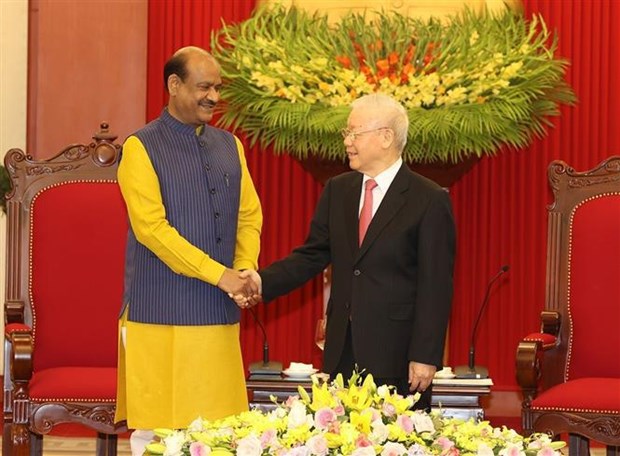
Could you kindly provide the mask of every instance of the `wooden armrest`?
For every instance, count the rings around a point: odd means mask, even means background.
[[[5,333],[5,340],[9,345],[9,359],[4,362],[11,362],[9,367],[11,380],[14,382],[28,382],[32,378],[33,368],[32,360],[33,348],[33,340],[31,331],[20,329]]]
[[[12,323],[24,323],[24,310],[25,306],[23,301],[7,301],[4,306],[5,312],[5,325],[8,325]]]
[[[541,333],[552,335],[559,338],[561,318],[559,313],[555,311],[541,311]]]
[[[551,351],[557,347],[561,321],[560,314],[554,311],[543,311],[541,314],[541,332],[529,334],[518,345],[516,357],[516,371],[517,381],[523,391],[526,402],[536,397],[542,373],[544,355],[546,351]]]
[[[516,362],[516,374],[518,383],[524,392],[533,390],[535,392],[541,375],[540,362],[542,347],[541,341],[525,340],[520,342],[517,349]]]

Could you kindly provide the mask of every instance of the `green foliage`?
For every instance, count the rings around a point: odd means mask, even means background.
[[[0,165],[0,205],[2,209],[3,213],[6,213],[6,201],[5,196],[11,189],[11,180],[7,170],[3,165]]]
[[[236,24],[225,25],[212,36],[213,53],[222,65],[222,73],[226,83],[222,91],[224,103],[220,126],[243,130],[253,144],[272,145],[275,151],[301,157],[311,154],[334,159],[344,159],[345,153],[339,132],[345,125],[352,101],[362,95],[379,91],[397,98],[408,110],[411,125],[404,159],[409,162],[454,162],[471,155],[492,155],[504,144],[517,148],[527,146],[534,136],[542,137],[550,123],[548,118],[559,114],[559,104],[574,104],[577,98],[564,80],[566,61],[554,57],[558,40],[549,33],[542,17],[534,16],[528,20],[507,10],[503,15],[479,14],[467,10],[444,23],[432,18],[426,22],[391,12],[349,14],[333,25],[324,14],[311,15],[298,8],[260,7],[249,20]]]

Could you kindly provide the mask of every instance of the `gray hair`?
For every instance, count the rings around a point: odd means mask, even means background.
[[[403,105],[393,98],[387,95],[380,93],[373,93],[359,98],[352,102],[351,107],[355,109],[384,110],[387,114],[387,118],[383,120],[387,122],[387,127],[393,130],[395,138],[395,144],[399,151],[403,151],[407,142],[409,123],[407,112]]]

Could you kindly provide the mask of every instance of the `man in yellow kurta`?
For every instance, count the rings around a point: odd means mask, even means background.
[[[178,50],[165,65],[164,78],[170,101],[161,116],[128,138],[124,144],[118,179],[127,207],[130,224],[126,257],[124,304],[120,322],[119,365],[116,421],[127,419],[127,426],[136,430],[131,437],[132,455],[141,455],[152,436],[150,430],[157,427],[185,428],[197,417],[215,419],[242,412],[248,408],[239,340],[240,308],[228,297],[229,293],[251,294],[256,292],[251,283],[239,276],[240,270],[257,268],[262,217],[260,203],[250,176],[241,142],[228,132],[209,126],[222,84],[219,65],[209,53],[195,46]]]

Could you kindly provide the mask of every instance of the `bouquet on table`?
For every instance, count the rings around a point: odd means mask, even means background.
[[[546,435],[540,434],[524,437],[506,427],[494,428],[487,421],[477,422],[443,417],[440,412],[429,413],[410,410],[418,395],[404,397],[395,393],[391,387],[375,385],[372,375],[362,376],[355,372],[346,384],[340,375],[330,384],[313,377],[312,396],[299,386],[299,396],[292,396],[269,412],[253,410],[216,421],[197,419],[185,430],[156,429],[159,440],[147,445],[147,454],[170,456],[257,456],[266,455],[289,456],[317,456],[338,455],[367,456],[468,455],[545,456],[558,455],[565,442],[554,442]]]

